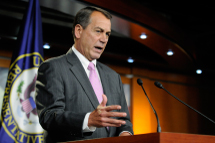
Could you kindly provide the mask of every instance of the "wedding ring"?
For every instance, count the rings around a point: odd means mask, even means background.
[[[101,110],[98,110],[99,116],[101,114]]]

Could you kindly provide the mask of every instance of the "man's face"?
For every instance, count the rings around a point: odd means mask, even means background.
[[[83,27],[79,25],[78,36],[76,33],[76,41],[75,46],[77,50],[81,53],[90,61],[100,58],[100,57],[104,50],[108,41],[110,35],[111,29],[111,24],[110,19],[108,19],[101,13],[96,11],[92,13],[90,17],[90,23],[84,30]]]

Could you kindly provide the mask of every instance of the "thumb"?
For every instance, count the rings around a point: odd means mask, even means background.
[[[105,94],[102,95],[103,99],[100,105],[104,107],[105,107],[107,102],[107,98]]]

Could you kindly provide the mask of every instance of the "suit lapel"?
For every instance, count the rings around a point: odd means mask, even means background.
[[[81,85],[87,96],[88,96],[89,100],[95,109],[96,109],[99,104],[98,100],[93,89],[91,84],[83,67],[81,63],[77,57],[72,50],[71,48],[67,53],[66,55],[67,59],[67,62],[71,65],[70,69],[71,71],[77,79]],[[112,101],[110,100],[114,98],[111,96],[109,88],[108,76],[103,69],[102,65],[98,62],[97,63],[97,67],[101,80],[103,88],[104,93],[107,97],[108,101],[107,100],[107,105],[111,105]],[[110,133],[112,129],[112,127],[109,127],[109,129],[106,128],[110,136]]]
[[[83,67],[81,63],[77,57],[72,50],[73,49],[70,49],[67,54],[67,60],[70,65],[71,65],[70,69],[71,71],[77,79],[81,85],[83,89],[88,97],[94,108],[96,109],[99,104],[98,100],[95,94],[91,84]]]

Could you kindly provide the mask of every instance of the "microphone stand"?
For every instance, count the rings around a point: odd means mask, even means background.
[[[147,95],[145,90],[142,85],[143,83],[141,79],[138,79],[137,82],[142,88],[146,96],[148,101],[150,104],[151,108],[152,108],[157,120],[157,132],[160,133],[161,132],[161,128],[159,120],[157,113],[154,108]]]
[[[173,97],[180,102],[185,105],[189,108],[196,112],[197,113],[201,115],[207,119],[215,124],[215,121],[214,121],[206,116],[195,109],[184,102],[182,101],[178,98],[172,94],[167,90],[163,87],[161,83],[156,81],[154,84],[155,84],[155,86],[164,90]]]

